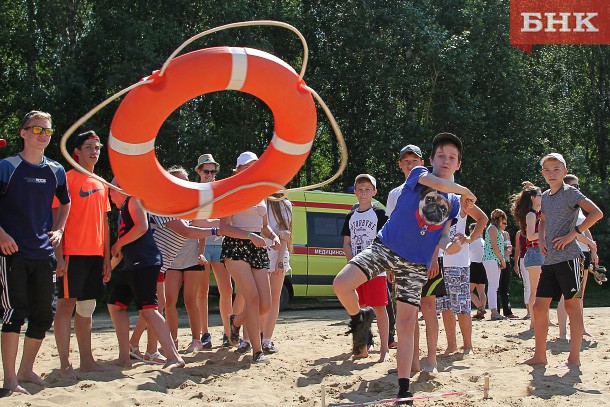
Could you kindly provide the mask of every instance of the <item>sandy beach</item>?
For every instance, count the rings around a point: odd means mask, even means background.
[[[120,369],[111,364],[117,353],[117,342],[109,317],[103,314],[94,316],[93,353],[109,370],[103,372],[79,373],[81,381],[60,381],[58,357],[52,333],[48,334],[35,365],[36,372],[42,375],[49,387],[44,388],[31,384],[24,385],[33,395],[15,394],[0,400],[1,406],[150,406],[154,405],[209,406],[222,404],[234,406],[321,406],[321,385],[324,385],[326,403],[360,403],[395,397],[397,389],[395,350],[387,361],[378,364],[376,350],[365,360],[350,361],[350,337],[344,336],[347,326],[346,313],[339,308],[296,310],[281,313],[274,341],[280,352],[270,356],[270,365],[251,365],[251,355],[243,356],[219,347],[221,335],[220,320],[217,313],[211,314],[210,329],[214,343],[214,350],[185,355],[186,368],[169,371],[137,361],[131,369]],[[567,357],[569,343],[557,339],[558,333],[556,326],[549,329],[548,366],[535,368],[518,364],[531,355],[534,347],[533,330],[529,330],[529,320],[473,321],[473,338],[476,355],[466,356],[460,353],[443,356],[446,343],[442,327],[439,337],[439,370],[438,374],[418,373],[412,376],[412,387],[418,395],[460,391],[482,391],[485,374],[490,376],[490,398],[484,401],[482,393],[417,401],[416,405],[471,406],[594,406],[610,404],[610,335],[605,331],[610,316],[610,308],[586,308],[585,325],[591,336],[584,341],[580,369],[562,370],[556,367]],[[184,350],[190,341],[190,333],[184,317],[179,332],[179,349]],[[75,369],[79,365],[76,341],[73,335],[71,352]],[[425,338],[421,338],[421,358],[425,349]],[[555,311],[551,309],[551,320],[556,321]],[[524,310],[516,309],[515,314],[524,315]]]

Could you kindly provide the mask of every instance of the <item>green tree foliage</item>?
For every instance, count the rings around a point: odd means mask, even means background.
[[[441,131],[454,132],[464,140],[463,168],[456,178],[473,189],[486,213],[497,207],[508,210],[508,197],[519,189],[520,181],[529,179],[545,188],[537,160],[548,151],[563,152],[573,172],[580,176],[585,193],[609,212],[610,52],[607,46],[536,46],[531,57],[509,46],[509,0],[323,0],[282,1],[238,0],[228,4],[207,0],[148,1],[86,0],[4,0],[0,6],[0,115],[0,134],[10,142],[2,156],[19,150],[18,123],[23,114],[34,108],[49,111],[60,134],[95,105],[160,68],[171,52],[185,39],[207,29],[232,22],[259,19],[273,19],[288,22],[300,29],[308,40],[310,55],[305,81],[323,96],[340,124],[348,145],[349,163],[344,175],[326,189],[342,192],[359,172],[369,172],[379,178],[379,198],[384,202],[388,191],[404,180],[396,164],[398,150],[407,143],[419,144],[429,156],[432,136]],[[236,154],[247,149],[262,154],[273,133],[273,115],[266,106],[253,96],[231,91],[199,96],[172,112],[160,130],[156,146],[159,162],[166,167],[178,163],[191,170],[198,155],[210,151],[222,165],[220,177],[231,176]],[[252,47],[264,50],[285,60],[298,71],[302,62],[301,43],[295,35],[274,26],[228,30],[199,40],[184,51],[223,45]],[[290,186],[300,186],[324,180],[334,173],[341,157],[327,119],[319,109],[319,128],[311,155]],[[110,104],[85,125],[102,135],[107,134],[119,101]],[[602,247],[608,247],[610,230],[607,219],[593,230]],[[105,154],[97,168],[107,178],[112,174]],[[48,156],[61,159],[56,142],[48,149]]]

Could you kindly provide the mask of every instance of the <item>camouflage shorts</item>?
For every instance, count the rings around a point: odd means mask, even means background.
[[[410,304],[419,307],[421,298],[421,290],[423,285],[427,279],[427,270],[426,266],[412,263],[399,256],[382,243],[379,239],[375,239],[371,245],[354,257],[349,262],[362,270],[369,280],[384,272],[393,273],[396,278],[396,300]]]

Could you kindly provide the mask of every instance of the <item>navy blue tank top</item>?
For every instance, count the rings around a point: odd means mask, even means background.
[[[124,270],[130,270],[152,266],[162,266],[162,258],[161,253],[154,241],[153,236],[153,231],[150,226],[149,222],[148,230],[138,239],[122,247],[122,251],[124,263]],[[119,238],[123,236],[133,228],[134,222],[128,209],[128,204],[131,197],[128,197],[120,208],[118,223],[119,224],[118,233]],[[150,216],[147,213],[147,218]]]

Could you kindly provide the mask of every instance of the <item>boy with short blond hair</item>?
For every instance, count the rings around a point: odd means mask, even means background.
[[[420,302],[422,286],[427,279],[428,269],[437,245],[445,246],[450,243],[448,235],[452,219],[456,218],[460,209],[460,200],[455,194],[462,194],[462,201],[472,205],[477,200],[470,190],[451,181],[453,175],[461,165],[462,141],[451,133],[441,133],[434,137],[431,159],[432,174],[424,166],[414,167],[406,181],[391,217],[368,248],[350,260],[337,276],[333,284],[334,291],[351,318],[350,326],[355,350],[366,348],[366,336],[373,317],[373,312],[370,308],[360,309],[356,289],[360,285],[383,272],[394,272],[396,276],[397,292],[397,329],[399,337],[397,356],[399,390],[397,395],[400,399],[412,397],[409,380],[413,355],[413,336],[416,319],[416,312]],[[447,253],[455,253],[460,248],[448,245]]]
[[[533,357],[523,363],[531,365],[546,364],[546,342],[548,331],[548,311],[552,300],[559,301],[562,294],[565,298],[565,307],[570,320],[570,351],[567,361],[560,366],[566,368],[580,367],[580,355],[583,333],[583,323],[581,307],[584,272],[582,268],[582,252],[576,242],[576,237],[593,225],[604,216],[600,209],[577,189],[564,183],[564,177],[568,172],[566,162],[562,155],[557,153],[551,153],[541,158],[542,174],[551,188],[543,193],[539,229],[539,247],[545,258],[536,295],[534,307],[535,351]],[[579,207],[589,214],[577,227]]]
[[[55,285],[53,280],[56,262],[53,247],[58,245],[61,240],[70,208],[70,200],[64,167],[43,155],[54,133],[50,114],[39,111],[31,111],[22,119],[20,132],[23,148],[21,152],[0,161],[0,292],[2,319],[1,348],[4,374],[4,382],[0,398],[13,392],[28,393],[19,383],[31,382],[44,387],[44,382],[33,370],[33,365],[45,335],[53,323],[53,313],[52,304]],[[21,328],[27,318],[28,322],[19,371],[15,371]],[[58,217],[54,227],[51,207],[54,195],[59,201]]]
[[[372,206],[372,198],[377,192],[375,178],[368,174],[361,174],[356,177],[354,192],[359,202],[358,208],[352,210],[346,217],[341,234],[344,236],[343,248],[348,262],[356,255],[364,250],[374,240],[376,235],[388,219],[383,208]],[[384,361],[389,350],[389,317],[386,307],[388,303],[386,280],[386,273],[381,273],[376,277],[364,283],[357,288],[359,302],[359,306],[371,306],[376,316],[381,343],[379,362]],[[354,349],[354,359],[368,357],[368,351],[365,347],[359,353]],[[367,345],[372,345],[372,333],[368,330],[369,339]]]

